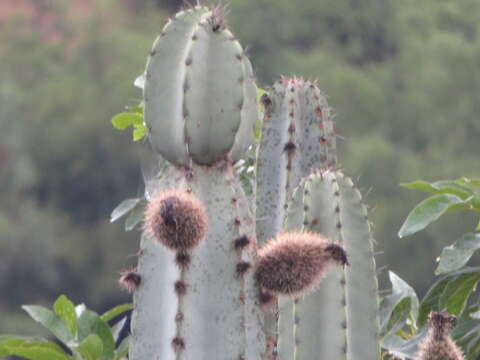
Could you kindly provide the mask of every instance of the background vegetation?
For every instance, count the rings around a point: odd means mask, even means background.
[[[131,144],[130,134],[114,130],[110,123],[111,116],[121,111],[125,104],[136,104],[142,94],[131,85],[136,76],[142,73],[149,48],[168,16],[180,6],[180,1],[4,0],[0,10],[0,332],[38,333],[21,309],[20,304],[51,304],[61,292],[77,303],[83,302],[100,312],[129,299],[115,288],[118,271],[133,261],[139,238],[138,232],[125,233],[121,223],[109,224],[109,212],[124,198],[140,195],[143,190],[138,147]],[[403,1],[385,0],[300,0],[231,0],[228,21],[241,42],[248,47],[260,86],[267,86],[278,74],[294,74],[318,79],[337,114],[336,128],[344,140],[339,144],[342,163],[350,176],[358,177],[371,208],[378,248],[385,253],[377,257],[380,265],[386,265],[423,295],[433,280],[435,260],[443,247],[475,227],[477,219],[472,215],[449,217],[410,238],[399,239],[397,233],[408,212],[420,198],[417,193],[398,187],[399,183],[419,179],[432,180],[462,176],[479,177],[478,155],[480,150],[480,95],[480,3],[476,0],[449,1],[443,0]]]

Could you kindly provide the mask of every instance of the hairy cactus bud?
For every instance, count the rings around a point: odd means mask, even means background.
[[[462,360],[464,359],[462,351],[454,342],[449,335],[450,330],[454,327],[456,318],[450,315],[445,311],[441,311],[437,312],[431,312],[429,316],[428,323],[429,330],[427,336],[419,346],[419,350],[416,356],[415,360]]]
[[[167,190],[160,193],[152,198],[146,210],[144,227],[146,231],[150,233],[155,240],[167,247],[176,250],[185,250],[195,247],[202,240],[206,233],[208,225],[206,210],[201,202],[193,195],[184,191],[172,190]]]
[[[284,232],[267,242],[265,246],[259,250],[255,276],[260,286],[273,294],[298,296],[314,289],[319,285],[328,265],[334,263],[341,265],[348,264],[345,252],[340,245],[332,243],[322,236],[318,234],[306,232]]]

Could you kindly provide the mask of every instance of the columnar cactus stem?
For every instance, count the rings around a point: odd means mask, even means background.
[[[256,303],[257,294],[250,268],[255,254],[255,242],[254,221],[245,204],[245,195],[234,177],[231,165],[209,168],[194,166],[192,175],[178,179],[177,186],[196,196],[206,206],[209,222],[206,238],[191,250],[177,251],[162,246],[148,236],[144,236],[138,268],[142,282],[135,294],[135,308],[132,326],[134,339],[130,351],[130,359],[151,359],[157,357],[163,359],[216,359],[231,358],[258,359],[266,346],[262,340],[260,310]]]
[[[295,359],[305,360],[310,359],[346,359],[347,338],[346,331],[346,320],[345,281],[343,272],[336,268],[332,268],[323,281],[318,291],[310,296],[303,299],[298,299],[294,305],[295,326],[294,330],[295,344]],[[327,176],[313,175],[305,182],[304,193],[304,206],[302,210],[304,214],[303,228],[313,231],[320,232],[334,242],[344,244],[338,226],[340,222],[338,210],[339,204],[339,193],[338,184]]]
[[[196,7],[179,13],[167,24],[154,44],[146,67],[144,95],[145,107],[145,121],[150,131],[150,138],[155,149],[170,162],[179,165],[189,165],[190,159],[200,164],[210,164],[228,157],[235,163],[253,141],[255,123],[259,117],[256,102],[256,91],[251,64],[245,56],[242,47],[229,30],[224,27],[222,10],[216,9],[212,11],[203,7]]]
[[[282,78],[274,83],[268,95],[264,95],[263,101],[266,110],[262,132],[262,138],[258,149],[256,177],[257,185],[257,235],[260,245],[272,237],[282,229],[285,217],[285,210],[294,190],[302,178],[308,176],[313,170],[332,167],[336,164],[335,141],[331,111],[319,89],[312,83],[299,78]]]
[[[282,78],[274,83],[268,94],[264,96],[262,100],[265,107],[265,114],[261,141],[258,148],[256,173],[257,237],[260,245],[283,229],[287,205],[291,198],[293,191],[303,177],[307,176],[313,170],[335,165],[336,158],[335,151],[335,136],[329,108],[319,89],[312,83],[299,78]],[[270,313],[266,315],[265,330],[271,343],[276,344],[278,331],[275,305]]]
[[[375,359],[379,356],[378,333],[378,290],[373,253],[373,246],[365,207],[362,203],[360,194],[349,178],[345,178],[340,172],[325,171],[311,176],[304,184],[304,229],[318,232],[343,245],[350,261],[350,266],[346,267],[343,273],[333,270],[326,277],[317,292],[295,304],[295,360],[320,358],[351,359]],[[298,204],[289,214],[298,220]],[[286,351],[291,352],[291,347],[286,346]],[[289,341],[280,339],[280,343]],[[288,352],[285,359],[290,358]]]
[[[142,283],[135,292],[130,360],[259,359],[266,348],[261,326],[263,319],[258,302],[258,293],[251,268],[256,252],[255,222],[232,166],[253,141],[254,126],[258,118],[255,84],[251,65],[238,42],[224,25],[222,10],[196,7],[179,13],[165,27],[153,47],[146,68],[144,93],[145,121],[149,129],[149,137],[155,151],[172,164],[166,167],[169,173],[167,182],[157,184],[157,190],[152,180],[147,183],[150,204],[147,209],[144,232],[137,271]],[[209,230],[203,218],[205,212]]]

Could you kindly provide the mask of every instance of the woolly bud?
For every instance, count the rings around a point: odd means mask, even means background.
[[[342,247],[329,241],[320,234],[305,232],[285,232],[268,241],[259,251],[255,275],[260,286],[273,294],[298,296],[314,289],[319,285],[329,264],[334,263],[342,266],[348,263],[345,252]]]
[[[464,358],[462,351],[454,342],[448,334],[455,325],[456,320],[455,316],[449,315],[447,311],[437,311],[429,313],[428,324],[429,331],[427,335],[420,345],[415,360],[463,360]]]
[[[205,236],[208,226],[208,220],[206,211],[202,203],[193,194],[182,191],[174,190],[167,190],[153,197],[147,207],[145,215],[145,222],[144,226],[145,230],[152,235],[155,240],[169,248],[176,250],[185,250],[195,247]]]

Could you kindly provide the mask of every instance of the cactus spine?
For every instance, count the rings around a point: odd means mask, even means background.
[[[266,110],[256,163],[256,191],[252,200],[246,197],[232,166],[253,142],[258,114],[253,70],[239,43],[225,26],[221,9],[212,9],[198,6],[179,13],[167,24],[153,46],[145,70],[144,117],[157,162],[166,160],[163,172],[146,181],[147,210],[137,269],[122,274],[122,283],[134,292],[134,309],[132,317],[132,337],[129,358],[133,360],[187,360],[330,359],[369,360],[378,358],[378,297],[371,238],[365,207],[351,180],[332,168],[336,165],[336,148],[331,111],[317,86],[300,78],[281,78],[262,99]],[[282,267],[272,285],[262,282]],[[351,267],[326,267],[329,263],[347,264],[347,256]],[[257,257],[257,240],[263,247]],[[302,298],[307,290],[313,291],[309,297]]]

